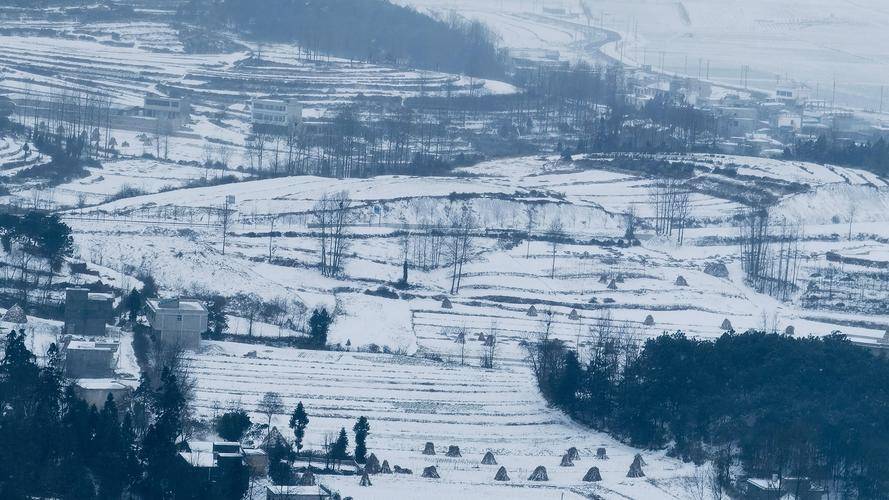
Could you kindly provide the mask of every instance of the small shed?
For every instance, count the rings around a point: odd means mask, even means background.
[[[547,471],[545,467],[541,465],[541,466],[536,467],[528,479],[530,481],[549,481]]]
[[[591,467],[587,472],[583,478],[583,482],[598,482],[602,480],[602,478],[598,467]]]
[[[434,444],[431,442],[426,442],[423,452],[424,455],[436,455]]]
[[[496,461],[495,457],[491,451],[487,451],[483,457],[481,464],[486,465],[497,465],[497,461]]]
[[[431,478],[436,479],[441,478],[437,471],[436,466],[429,466],[424,468],[422,475],[423,478]]]

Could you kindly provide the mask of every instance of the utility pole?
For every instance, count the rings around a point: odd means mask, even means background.
[[[223,210],[222,226],[222,255],[225,255],[227,233],[228,231],[230,220],[230,210],[229,206],[235,204],[235,197],[231,195],[227,195],[225,199]]]

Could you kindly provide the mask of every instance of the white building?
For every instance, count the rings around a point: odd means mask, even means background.
[[[300,124],[302,120],[302,106],[296,99],[281,99],[267,98],[265,99],[254,99],[251,106],[252,114],[252,124],[262,126],[272,126],[287,127]]]
[[[805,85],[798,84],[796,85],[786,85],[778,86],[776,90],[776,98],[781,101],[792,103],[799,105],[803,105],[811,98],[811,90]]]
[[[148,310],[147,315],[151,327],[157,340],[164,346],[176,346],[184,349],[197,350],[200,345],[201,335],[207,328],[208,312],[200,301],[185,299],[168,299],[164,300],[152,299],[147,301]]]
[[[143,115],[146,117],[176,122],[180,122],[188,118],[190,114],[190,107],[187,101],[183,99],[152,94],[145,95],[143,106]]]

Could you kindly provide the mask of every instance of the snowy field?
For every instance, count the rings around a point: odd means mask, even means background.
[[[363,293],[401,278],[402,239],[395,231],[412,231],[468,203],[487,229],[525,229],[527,206],[538,206],[537,232],[558,217],[577,239],[623,237],[626,210],[632,207],[647,218],[651,180],[611,168],[604,157],[564,163],[550,156],[491,161],[462,169],[467,178],[389,177],[343,180],[302,177],[248,181],[224,186],[184,189],[124,199],[72,212],[78,256],[110,274],[152,273],[166,293],[254,294],[263,300],[299,303],[308,309],[321,305],[338,312],[329,341],[347,348],[348,352],[320,353],[223,342],[211,343],[193,358],[200,414],[206,415],[235,403],[252,410],[264,391],[280,391],[289,407],[302,399],[311,414],[309,445],[320,446],[325,435],[366,414],[373,424],[370,447],[380,458],[420,472],[425,465],[438,465],[442,480],[397,476],[375,478],[375,487],[357,492],[357,477],[331,479],[330,484],[342,492],[366,498],[388,498],[429,485],[431,498],[491,498],[573,498],[594,493],[605,498],[687,498],[701,472],[657,453],[645,453],[647,480],[624,478],[634,452],[604,435],[582,429],[543,405],[527,369],[524,347],[549,323],[553,336],[579,349],[582,361],[597,331],[607,324],[636,341],[678,330],[703,339],[719,336],[727,319],[737,331],[752,328],[783,332],[792,326],[796,335],[826,335],[838,330],[860,342],[875,342],[889,325],[889,315],[838,308],[839,298],[819,309],[806,306],[804,291],[829,267],[856,277],[880,278],[873,269],[828,261],[828,254],[879,261],[889,260],[889,188],[885,180],[853,169],[732,156],[682,155],[661,158],[696,164],[698,176],[713,176],[731,166],[752,186],[761,180],[790,179],[806,184],[807,191],[781,199],[774,214],[798,221],[805,235],[798,293],[785,303],[753,291],[743,281],[732,218],[742,208],[737,202],[703,194],[695,195],[684,246],[653,236],[651,229],[639,229],[640,247],[563,244],[556,247],[542,241],[513,245],[479,234],[458,295],[449,295],[450,273],[446,267],[409,270],[410,295],[388,298]],[[323,278],[314,267],[319,252],[307,213],[322,194],[345,189],[354,197],[357,216],[343,277]],[[220,227],[212,211],[229,195],[236,196],[234,223],[222,256]],[[586,458],[572,468],[558,467],[559,458],[569,446],[577,446],[585,458],[604,445],[613,459],[602,463]],[[477,462],[490,448],[514,480],[504,485],[492,480],[495,470]],[[464,458],[424,457],[419,450],[430,439],[440,448],[459,445]],[[484,346],[479,335],[496,335],[495,369],[478,369]],[[602,469],[604,482],[593,490],[579,480],[592,464]],[[523,481],[537,464],[547,466],[552,481],[542,484]],[[252,335],[274,337],[296,332],[257,322]],[[703,271],[711,263],[725,263],[728,277],[716,277]],[[247,334],[247,319],[231,317],[232,333]],[[855,207],[851,241],[847,239],[849,207]],[[369,354],[374,345],[403,355]],[[133,168],[146,169],[145,163],[119,163],[117,169]],[[275,417],[276,426],[286,428],[286,416]],[[453,308],[442,308],[442,296],[449,296]],[[279,235],[267,237],[273,219]],[[871,299],[888,293],[873,287]]]

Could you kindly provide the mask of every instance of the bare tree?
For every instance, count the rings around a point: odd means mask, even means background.
[[[461,285],[464,265],[471,255],[473,244],[473,232],[477,225],[477,219],[474,210],[468,205],[464,204],[459,211],[451,214],[448,235],[447,251],[450,258],[451,271],[451,283],[450,294],[458,294]]]
[[[565,234],[563,224],[560,218],[556,217],[550,224],[547,230],[547,235],[550,240],[551,248],[551,269],[550,278],[554,280],[555,274],[555,266],[558,247],[565,238]]]
[[[274,415],[283,413],[284,409],[284,405],[280,394],[276,392],[267,392],[257,404],[257,410],[262,414],[267,416],[267,425],[271,428],[271,420]]]
[[[335,276],[343,270],[346,252],[348,248],[348,226],[352,220],[352,202],[347,191],[342,191],[331,195],[326,193],[315,203],[312,211],[313,223],[318,233],[320,266],[323,276]]]
[[[524,211],[526,218],[527,248],[526,246],[526,259],[530,257],[531,232],[533,231],[536,226],[537,211],[537,207],[531,204],[525,205]]]

